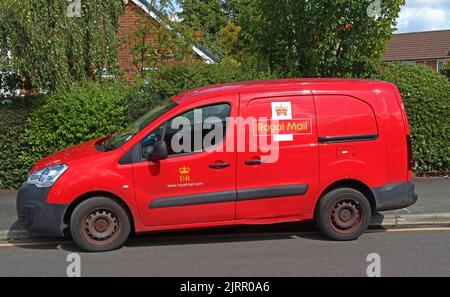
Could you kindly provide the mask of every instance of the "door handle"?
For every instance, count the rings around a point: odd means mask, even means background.
[[[208,166],[212,169],[223,169],[228,167],[232,165],[231,164],[227,162],[224,162],[220,163],[215,163]]]
[[[245,164],[250,166],[253,165],[260,165],[264,163],[265,161],[261,159],[257,159],[253,160],[249,160],[245,161]]]

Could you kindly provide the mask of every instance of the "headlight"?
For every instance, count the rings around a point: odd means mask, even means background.
[[[43,169],[39,170],[35,172],[30,175],[27,181],[28,184],[33,184],[40,188],[43,187],[51,187],[64,172],[68,169],[68,165],[62,164],[64,165],[59,165],[47,167]]]

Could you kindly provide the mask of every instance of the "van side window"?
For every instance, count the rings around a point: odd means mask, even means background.
[[[169,156],[173,156],[204,151],[222,142],[226,133],[227,119],[230,114],[230,105],[223,102],[223,104],[210,105],[190,110],[166,122],[157,128],[143,139],[141,143],[142,157],[147,156],[153,152],[153,144],[158,141],[164,140],[168,146]],[[214,133],[215,137],[211,137],[211,133],[220,131],[220,133]],[[205,137],[208,137],[207,141],[205,141]]]
[[[318,134],[319,138],[348,137],[370,137],[374,138],[378,137],[378,129],[376,119],[372,108],[367,102],[353,97],[342,95],[320,95],[315,97],[318,127]]]

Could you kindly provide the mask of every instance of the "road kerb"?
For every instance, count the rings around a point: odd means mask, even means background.
[[[446,225],[450,225],[450,212],[446,213],[440,213],[408,214],[403,214],[385,215],[379,214],[373,217],[370,227],[403,227],[407,226],[430,225],[436,225],[441,226]]]
[[[33,238],[29,231],[23,230],[0,230],[0,240],[4,241],[7,240],[20,240],[29,239]]]

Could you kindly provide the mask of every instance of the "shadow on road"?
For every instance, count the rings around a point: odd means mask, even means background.
[[[210,228],[207,229],[151,233],[137,236],[132,236],[124,246],[128,248],[163,246],[172,246],[214,244],[237,242],[264,241],[271,240],[281,240],[301,238],[311,240],[330,241],[317,232],[311,222],[302,222],[298,223],[286,223],[273,225],[249,226],[241,226]],[[69,239],[56,238],[43,240],[39,239],[23,240],[19,241],[15,240],[10,243],[24,249],[35,249],[48,250],[61,248],[66,251],[73,252],[81,252],[77,246]]]

